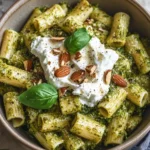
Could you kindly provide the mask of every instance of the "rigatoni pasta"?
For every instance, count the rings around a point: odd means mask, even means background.
[[[124,115],[122,116],[117,116],[113,118],[112,119],[108,127],[106,137],[104,143],[107,147],[107,145],[112,145],[121,144],[123,141],[125,135],[125,131],[127,127],[128,118],[129,116],[128,112],[124,112]]]
[[[12,92],[16,92],[18,89],[13,86],[7,84],[1,83],[0,84],[0,94],[2,97],[5,93]]]
[[[143,107],[146,103],[148,99],[147,100],[148,96],[148,92],[143,88],[137,84],[130,84],[128,88],[127,89],[128,95],[127,93],[127,98],[132,102],[140,107]]]
[[[127,33],[128,33],[128,29],[129,25],[130,17],[128,14],[121,12],[117,13],[114,16],[112,26],[111,31],[107,39],[107,43],[109,46],[118,47],[123,47],[125,45]]]
[[[17,100],[18,93],[16,92],[9,92],[5,94],[4,93],[3,100],[4,98],[4,103],[6,114],[7,120],[13,121],[12,122],[14,127],[18,127],[22,126],[25,122],[25,116],[22,104]]]
[[[21,31],[21,33],[26,34],[34,31],[35,29],[32,23],[34,18],[35,18],[42,14],[42,10],[41,12],[40,8],[36,7],[38,8],[35,8],[32,14],[25,25]]]
[[[54,6],[50,8],[39,16],[33,19],[33,23],[35,28],[40,32],[44,31],[46,29],[51,27],[57,23],[59,19],[60,19],[66,16],[67,10],[67,8],[65,9],[60,6],[60,5],[57,4],[55,5]]]
[[[6,30],[3,37],[3,41],[0,53],[0,56],[1,58],[10,59],[13,55],[17,48],[18,40],[20,36],[19,33],[15,32],[17,31],[12,30],[8,29],[10,30]]]
[[[65,116],[55,113],[41,113],[43,114],[39,114],[38,119],[38,126],[41,132],[55,131],[60,130],[70,125],[70,118],[69,116]]]
[[[147,53],[142,43],[139,38],[139,35],[135,34],[133,34],[129,36],[128,35],[125,47],[126,51],[132,55],[139,70],[142,74],[145,74],[149,72],[150,70],[150,58]]]
[[[131,133],[140,123],[142,119],[142,117],[138,115],[132,115],[134,116],[130,116],[127,123],[127,128],[126,129],[128,133]]]
[[[107,28],[111,28],[112,22],[112,17],[105,12],[99,8],[97,7],[93,7],[93,11],[90,16],[90,18],[92,18],[100,22],[106,26]]]
[[[76,150],[85,149],[85,144],[82,139],[70,133],[65,130],[63,132],[63,137],[65,141],[64,143],[65,145],[66,150],[71,150],[69,149]]]
[[[73,114],[79,111],[80,111],[82,106],[79,100],[79,97],[77,96],[68,96],[60,98],[60,105],[61,111],[63,115]]]
[[[101,147],[101,144],[109,147],[123,143],[126,138],[132,134],[132,133],[140,123],[142,119],[142,115],[150,98],[150,58],[147,52],[148,48],[145,48],[140,40],[139,35],[133,34],[130,30],[130,16],[125,12],[117,12],[113,17],[99,7],[92,4],[87,0],[80,0],[78,4],[73,8],[64,3],[55,4],[50,7],[41,7],[35,8],[21,31],[17,32],[11,29],[7,30],[4,35],[0,56],[0,94],[3,98],[6,115],[7,120],[11,120],[14,127],[19,127],[24,125],[29,131],[45,149],[52,150],[95,150],[96,146]]]
[[[103,116],[108,118],[112,117],[112,116],[118,109],[122,104],[125,99],[126,99],[127,93],[123,88],[120,88],[118,87],[109,92],[107,96],[103,99],[103,101],[98,104],[98,109],[99,113],[103,115]]]
[[[26,115],[28,123],[31,124],[33,124],[36,120],[40,112],[40,110],[38,110],[28,107],[26,107],[25,110]]]
[[[95,142],[95,143],[99,143],[102,139],[102,137],[105,131],[106,126],[92,119],[85,115],[78,113],[77,114],[75,118],[74,118],[72,126],[70,130],[71,132],[80,136],[84,138]]]
[[[45,133],[39,132],[37,128],[36,129],[36,125],[32,124],[30,126],[30,131],[39,142],[42,146],[48,150],[53,150],[60,149],[64,146],[62,146],[64,142],[63,138],[62,137],[57,135],[56,133],[50,132]]]
[[[17,68],[13,66],[8,65],[2,62],[0,62],[0,82],[6,83],[7,84],[12,85],[16,87],[23,88],[27,88],[27,87],[32,85],[32,80],[34,79],[33,74],[24,70]]]
[[[92,7],[87,0],[81,0],[81,2],[70,12],[62,23],[60,23],[60,27],[67,32],[73,32],[77,29],[82,27],[83,26],[83,22],[87,19],[92,12],[93,8]]]

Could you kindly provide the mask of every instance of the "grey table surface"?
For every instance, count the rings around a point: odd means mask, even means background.
[[[11,135],[10,134],[3,126],[0,121],[0,150],[26,150],[28,149],[24,146]],[[0,17],[2,16],[5,11],[6,13],[6,10],[17,0],[0,0]],[[144,6],[147,11],[149,11],[150,14],[150,0],[136,0],[143,6]]]

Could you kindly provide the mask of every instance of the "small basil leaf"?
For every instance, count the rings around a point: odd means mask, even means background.
[[[52,107],[56,102],[58,98],[58,94],[56,89],[55,88],[55,87],[50,84],[42,83],[44,84],[42,84],[35,86],[31,87],[31,88],[24,92],[20,95],[19,96],[18,98],[21,103],[27,106],[37,109],[48,109]]]
[[[65,46],[70,54],[74,54],[78,51],[80,51],[83,47],[87,45],[91,38],[91,36],[90,36],[85,28],[81,28],[77,30],[73,33],[73,34],[66,39],[64,43],[65,45]]]

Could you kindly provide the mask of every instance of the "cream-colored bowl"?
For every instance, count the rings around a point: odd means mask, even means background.
[[[92,3],[95,4],[99,4],[100,7],[108,13],[113,15],[116,12],[123,11],[127,13],[131,16],[131,22],[130,26],[132,31],[136,31],[142,35],[150,38],[150,15],[144,11],[145,10],[141,7],[140,7],[136,0],[88,0]],[[0,42],[2,41],[2,37],[5,30],[6,29],[11,28],[17,31],[19,31],[26,21],[34,8],[38,6],[50,6],[61,1],[62,0],[19,0],[11,7],[1,20],[0,23]],[[150,112],[150,108],[147,108],[142,122],[135,132],[122,144],[113,148],[109,148],[109,150],[126,150],[130,148],[143,138],[150,130],[150,118],[149,116]],[[0,119],[3,124],[12,135],[21,142],[25,145],[31,149],[39,150],[43,149],[42,148],[35,140],[30,137],[21,129],[14,129],[11,125],[11,123],[7,122],[6,117],[5,119],[5,114],[2,100],[0,100]],[[70,4],[74,4],[78,1],[76,0],[68,0]],[[98,148],[96,149],[101,149],[106,150],[106,148]]]

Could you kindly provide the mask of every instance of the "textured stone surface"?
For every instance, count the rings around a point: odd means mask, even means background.
[[[9,132],[8,134],[8,130],[7,132],[6,130],[2,125],[0,122],[0,150],[2,149],[5,150],[3,149],[8,150],[6,149],[13,150],[27,150],[27,147],[26,149],[23,145],[19,144],[21,143],[19,142],[12,137],[12,134],[11,136]],[[0,18],[1,16],[16,0],[0,0]],[[143,6],[150,12],[150,0],[137,0]]]

